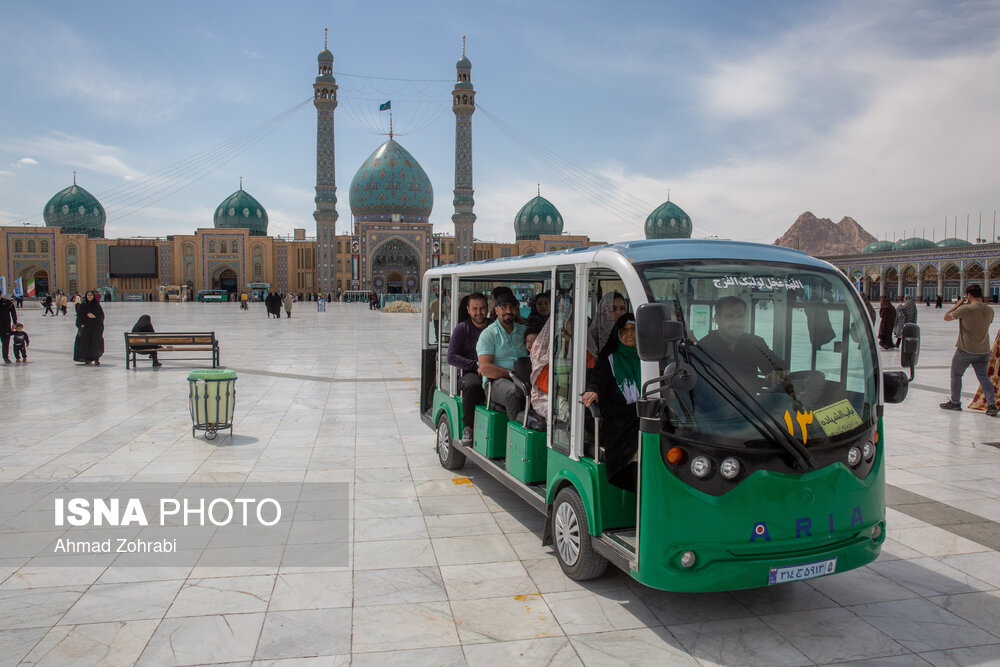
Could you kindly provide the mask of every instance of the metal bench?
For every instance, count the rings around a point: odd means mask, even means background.
[[[125,332],[126,368],[136,365],[136,354],[142,354],[189,351],[211,352],[212,368],[217,368],[220,363],[220,355],[219,344],[214,332],[188,333],[139,333]],[[179,357],[183,360],[200,360],[206,357]]]

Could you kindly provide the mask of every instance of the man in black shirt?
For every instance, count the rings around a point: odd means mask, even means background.
[[[762,338],[746,332],[747,316],[745,303],[737,297],[729,296],[721,299],[716,303],[714,320],[717,328],[701,339],[698,343],[714,360],[740,382],[743,387],[751,391],[760,388],[764,381],[772,385],[785,376],[786,365],[768,346]],[[765,381],[760,379],[760,375],[765,375]]]
[[[0,296],[0,343],[2,343],[2,356],[4,363],[11,363],[9,356],[9,343],[13,328],[18,322],[14,302],[4,296]]]
[[[467,311],[469,318],[457,324],[451,334],[447,356],[448,363],[460,370],[461,375],[458,381],[458,388],[462,398],[463,428],[461,439],[463,445],[472,445],[476,406],[485,402],[485,394],[482,384],[476,347],[480,335],[487,325],[487,301],[484,294],[477,292],[467,296]]]

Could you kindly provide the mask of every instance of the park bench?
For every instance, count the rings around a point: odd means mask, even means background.
[[[220,363],[219,343],[214,332],[192,333],[139,333],[125,332],[126,368],[130,367],[130,357],[132,366],[136,366],[136,355],[156,352],[158,356],[165,352],[197,351],[204,352],[211,352],[212,367],[217,368]],[[180,357],[184,360],[202,359],[205,357]]]

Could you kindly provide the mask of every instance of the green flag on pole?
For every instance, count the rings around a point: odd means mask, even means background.
[[[379,110],[382,111],[390,110],[391,108],[391,100],[380,105]]]

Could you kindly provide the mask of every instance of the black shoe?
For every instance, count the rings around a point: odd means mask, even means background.
[[[939,406],[941,409],[955,411],[961,411],[962,409],[961,404],[953,402],[949,400],[949,401],[940,404]]]
[[[157,361],[154,361],[152,364],[153,367],[158,367],[162,366],[162,363]]]
[[[998,411],[997,407],[993,406],[986,408],[986,415],[990,417],[997,417],[998,415]]]

